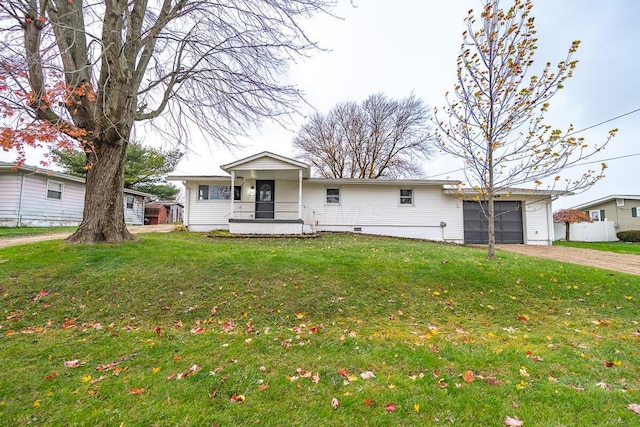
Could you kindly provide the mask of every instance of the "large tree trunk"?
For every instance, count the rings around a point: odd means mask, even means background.
[[[571,223],[567,222],[565,224],[566,227],[565,232],[565,239],[567,242],[570,241],[570,224]]]
[[[89,244],[98,242],[113,243],[136,239],[127,229],[125,224],[123,199],[125,154],[127,143],[121,140],[119,144],[96,142],[93,152],[89,153],[91,167],[88,171],[86,179],[86,187],[83,219],[76,232],[66,240],[70,243],[84,243]]]

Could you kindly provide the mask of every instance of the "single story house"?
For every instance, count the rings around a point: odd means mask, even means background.
[[[609,221],[614,223],[614,227],[617,231],[636,230],[640,230],[640,195],[610,195],[574,207],[572,208],[587,213],[594,222]]]
[[[184,225],[191,231],[227,230],[234,234],[300,234],[326,231],[363,233],[458,243],[487,243],[487,221],[481,211],[482,205],[473,199],[473,194],[462,195],[454,189],[458,181],[411,179],[340,179],[312,178],[308,164],[269,152],[263,152],[220,167],[229,175],[168,176],[168,180],[181,181],[185,188]],[[499,243],[551,244],[553,240],[552,199],[563,193],[512,189],[499,195],[496,207],[501,214],[496,217],[496,238]]]
[[[58,172],[30,166],[15,166],[10,163],[0,162],[0,226],[75,226],[81,223],[84,207],[85,179]],[[129,225],[144,225],[144,210],[145,198],[152,195],[145,193],[125,188],[123,200],[125,216],[125,222]]]

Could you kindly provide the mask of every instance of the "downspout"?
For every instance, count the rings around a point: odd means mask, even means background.
[[[557,199],[561,196],[558,195],[550,197],[550,201],[547,205],[548,214],[547,218],[548,224],[548,229],[549,245],[553,245],[555,231],[553,223],[553,214],[552,205],[553,201],[557,200]],[[551,219],[551,221],[548,220]]]
[[[17,227],[21,227],[22,225],[22,213],[23,197],[25,181],[25,177],[31,175],[38,173],[35,171],[28,174],[25,174],[21,175],[21,182],[19,198],[18,214],[17,223]],[[19,170],[18,173],[20,173]]]
[[[190,190],[186,183],[186,181],[182,181],[183,186],[184,184],[185,190],[185,202],[183,216],[183,225],[188,228],[189,224],[190,201]]]

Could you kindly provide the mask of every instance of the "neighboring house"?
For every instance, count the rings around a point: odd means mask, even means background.
[[[84,208],[85,179],[62,173],[29,166],[14,167],[11,163],[0,162],[0,226],[72,226],[77,225],[81,222]],[[144,225],[144,208],[145,198],[148,194],[133,190],[125,189],[123,202],[125,214],[125,222],[130,225]]]
[[[486,243],[487,221],[480,211],[481,204],[472,200],[474,194],[469,193],[463,201],[452,187],[459,181],[443,180],[388,180],[311,178],[310,167],[301,162],[268,152],[263,152],[220,167],[230,175],[182,176],[169,176],[168,180],[181,181],[185,187],[184,224],[192,231],[228,230],[234,234],[300,234],[326,231],[351,232],[423,239],[459,243]],[[512,189],[499,196],[496,206],[502,213],[496,217],[496,240],[500,243],[551,244],[553,239],[552,198],[562,193]]]
[[[599,199],[573,207],[573,209],[583,211],[589,215],[591,219],[595,222],[609,221],[614,223],[615,229],[619,231],[634,230],[640,230],[640,195],[611,195]]]

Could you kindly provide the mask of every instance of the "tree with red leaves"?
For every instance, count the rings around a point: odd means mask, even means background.
[[[593,222],[589,215],[582,211],[574,209],[561,209],[563,210],[556,211],[553,215],[553,221],[557,223],[564,223],[566,228],[565,237],[565,241],[570,241],[570,224],[580,222]]]
[[[24,160],[24,147],[62,143],[86,152],[86,191],[83,219],[77,230],[67,241],[74,243],[119,242],[133,239],[124,223],[123,192],[126,151],[137,123],[147,123],[173,143],[185,143],[194,132],[222,145],[234,145],[237,137],[265,117],[279,121],[294,111],[301,94],[298,89],[282,82],[281,75],[291,58],[307,55],[317,47],[301,28],[301,22],[319,13],[329,13],[336,0],[114,0],[89,2],[85,0],[12,0],[0,2],[0,126],[0,148],[18,152],[18,161]]]

